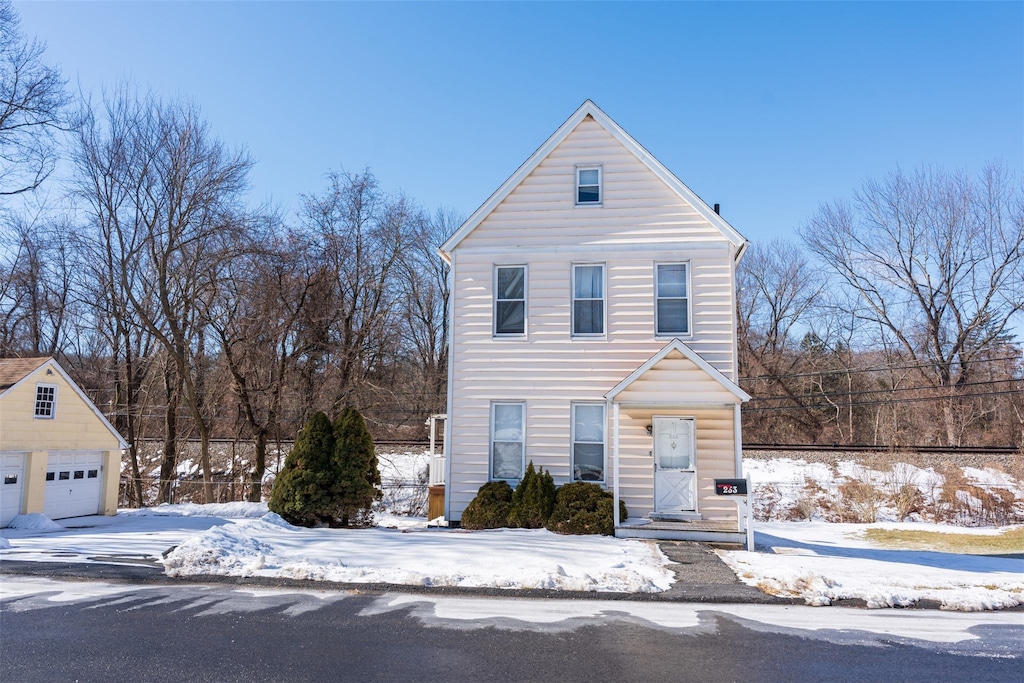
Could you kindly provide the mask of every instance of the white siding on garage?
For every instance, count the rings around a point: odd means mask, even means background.
[[[680,337],[689,347],[726,376],[734,379],[733,244],[596,122],[588,117],[453,250],[451,403],[449,409],[448,518],[456,521],[489,475],[489,404],[495,400],[525,400],[527,416],[526,460],[551,471],[559,484],[570,480],[570,404],[575,401],[596,401],[666,345],[670,339],[654,335],[654,274],[656,262],[687,262],[690,267],[691,334]],[[603,263],[606,268],[607,334],[602,339],[571,338],[571,276],[573,263]],[[529,265],[526,339],[493,339],[493,267],[500,263]],[[576,206],[574,199],[576,164],[600,164],[603,170],[603,206]],[[643,485],[639,462],[632,461],[622,480],[630,476],[627,506],[648,509],[651,485]],[[605,485],[612,485],[610,466]]]

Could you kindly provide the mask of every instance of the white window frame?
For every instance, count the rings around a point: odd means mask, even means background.
[[[37,383],[34,397],[33,410],[33,419],[54,419],[56,415],[57,400],[58,392],[58,386],[54,384],[42,383]],[[40,389],[52,389],[53,393],[49,409],[49,414],[42,415],[38,414],[39,398]]]
[[[496,400],[490,402],[488,465],[488,481],[497,481],[517,482],[522,478],[526,464],[526,424],[527,416],[525,400]],[[504,478],[496,477],[494,471],[495,418],[496,407],[502,405],[515,405],[520,407],[521,411],[522,427],[521,431],[522,437],[521,442],[521,458],[519,476],[515,478]],[[500,443],[516,443],[511,441],[503,441]]]
[[[606,338],[608,325],[608,297],[607,268],[605,263],[596,262],[583,262],[581,263],[573,263],[571,268],[570,297],[571,304],[570,317],[570,330],[572,338],[595,339]],[[575,302],[578,300],[576,296],[576,272],[579,267],[598,267],[602,268],[601,277],[602,296],[600,300],[602,304],[602,331],[597,333],[584,333],[576,331]],[[578,299],[582,301],[593,301],[598,299]]]
[[[608,426],[607,403],[598,401],[575,401],[570,404],[570,475],[571,481],[586,481],[592,483],[603,484],[607,483],[608,465]],[[576,421],[575,414],[577,406],[600,406],[602,413],[602,480],[577,479],[575,475],[575,447],[577,443],[576,434]],[[578,442],[582,443],[595,443],[593,442]]]
[[[692,319],[693,314],[692,273],[690,261],[673,261],[655,262],[653,275],[654,285],[653,289],[654,301],[654,330],[656,338],[687,338],[692,337],[693,330]],[[682,297],[659,297],[659,266],[682,265],[686,267],[686,287],[687,317],[686,324],[687,328],[685,332],[661,332],[660,327],[660,322],[658,318],[658,303],[660,299],[677,300]]]
[[[527,264],[496,264],[493,269],[492,284],[493,297],[492,306],[492,337],[497,338],[508,338],[521,339],[526,337],[528,328],[529,292],[529,270]],[[498,273],[500,269],[509,269],[518,268],[523,270],[523,332],[499,333],[497,329],[499,296],[498,283]],[[517,299],[500,299],[500,301],[520,301]]]
[[[605,197],[603,183],[604,178],[602,165],[598,164],[580,164],[575,166],[574,199],[575,206],[602,206]],[[598,174],[598,181],[597,185],[598,191],[598,197],[597,201],[591,201],[581,202],[579,197],[580,183],[580,172],[591,170],[596,170]]]

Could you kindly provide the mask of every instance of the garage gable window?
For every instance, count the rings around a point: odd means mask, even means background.
[[[38,419],[52,419],[55,415],[55,408],[57,387],[55,385],[37,384],[35,402],[34,417]]]

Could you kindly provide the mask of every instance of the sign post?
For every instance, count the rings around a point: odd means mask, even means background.
[[[737,512],[741,531],[746,531],[746,550],[754,551],[753,515],[749,491],[753,489],[748,479],[715,479],[715,494],[729,497],[737,506]]]

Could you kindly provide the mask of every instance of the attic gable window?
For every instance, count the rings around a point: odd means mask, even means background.
[[[37,384],[34,413],[34,417],[40,419],[52,419],[55,414],[56,385]]]
[[[603,199],[602,186],[602,178],[603,174],[600,166],[582,167],[576,168],[576,205],[600,205]]]

